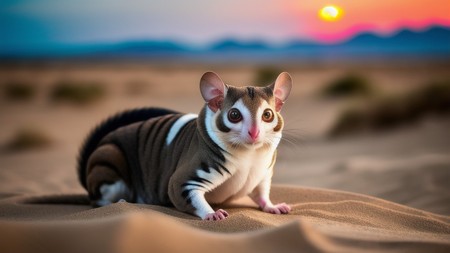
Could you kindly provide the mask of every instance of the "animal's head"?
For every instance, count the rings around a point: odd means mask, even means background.
[[[263,146],[277,146],[280,140],[283,127],[283,120],[280,113],[284,103],[287,99],[291,90],[292,82],[290,75],[286,72],[281,73],[277,78],[273,84],[265,87],[256,87],[252,86],[242,87],[236,87],[225,84],[218,75],[212,72],[207,72],[202,77],[200,83],[200,91],[206,103],[206,126],[208,133],[214,141],[219,142],[223,147],[234,148],[259,148]]]

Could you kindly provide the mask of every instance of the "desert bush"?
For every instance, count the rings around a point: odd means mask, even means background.
[[[37,92],[37,91],[36,87],[31,84],[26,82],[16,81],[11,81],[2,85],[3,94],[4,96],[7,100],[18,101],[28,101],[34,98]]]
[[[450,112],[450,79],[448,80],[432,81],[426,84],[420,89],[413,93],[409,95],[408,100],[411,100],[412,109],[421,112],[431,112],[437,114],[445,114]]]
[[[347,135],[353,132],[360,131],[366,127],[367,120],[364,114],[363,110],[356,107],[351,107],[341,112],[329,133],[329,137],[334,137],[342,135]]]
[[[362,76],[355,74],[346,74],[328,83],[325,87],[321,92],[321,96],[328,98],[340,98],[354,96],[364,96],[371,95],[374,90],[368,80]]]
[[[81,105],[88,104],[95,102],[104,97],[106,92],[104,86],[98,83],[94,82],[87,82],[68,80],[63,80],[56,83],[52,88],[50,92],[50,100],[56,102],[68,102]]]
[[[380,98],[369,100],[368,104],[363,106],[360,104],[348,108],[339,115],[334,125],[328,134],[333,137],[355,133],[369,131],[379,131],[391,129],[398,126],[414,122],[428,115],[448,115],[450,112],[450,80],[446,81],[434,81],[421,86],[422,87],[410,93],[406,94]]]
[[[259,86],[266,86],[273,83],[282,71],[276,68],[272,67],[263,67],[258,69],[257,69],[255,74],[254,81],[254,85]]]
[[[53,141],[46,133],[38,129],[32,128],[22,128],[17,131],[10,141],[6,145],[7,150],[14,151],[18,151],[36,149],[47,147],[51,145]]]

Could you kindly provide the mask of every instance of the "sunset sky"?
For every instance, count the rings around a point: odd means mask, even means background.
[[[154,39],[170,39],[200,45],[231,37],[245,40],[250,39],[261,39],[276,43],[296,38],[311,39],[329,42],[344,39],[360,31],[373,31],[381,33],[390,33],[402,27],[421,29],[437,24],[450,27],[450,0],[444,0],[311,0],[237,0],[219,1],[201,0],[183,1],[161,0],[3,0],[0,3],[0,46],[5,47],[12,46],[47,45],[62,43],[76,44],[80,43],[117,42],[129,40]],[[327,22],[319,18],[318,13],[321,8],[328,4],[339,6],[345,14],[336,22]]]

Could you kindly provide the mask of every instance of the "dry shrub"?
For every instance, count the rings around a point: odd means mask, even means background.
[[[262,87],[274,83],[279,74],[283,71],[274,67],[263,67],[258,69],[257,69],[255,74],[254,81],[254,85]]]
[[[104,86],[96,82],[77,81],[71,80],[63,80],[56,83],[52,88],[50,92],[50,100],[54,102],[68,102],[73,104],[82,105],[91,104],[98,101],[105,96],[106,92]]]
[[[38,149],[44,148],[50,146],[53,142],[51,138],[44,132],[40,130],[35,128],[31,128],[27,127],[28,128],[22,128],[17,131],[10,141],[6,144],[6,149],[10,151],[18,151]]]
[[[2,86],[3,94],[6,99],[12,101],[29,101],[31,100],[36,96],[37,92],[36,86],[33,85],[29,83],[20,81],[9,81],[11,82],[4,83]]]
[[[364,96],[373,95],[374,89],[370,83],[367,78],[357,74],[350,73],[342,76],[332,81],[325,86],[325,88],[321,91],[321,95],[326,98],[342,98],[358,96]]]
[[[428,115],[436,115],[440,116],[449,115],[450,111],[450,80],[445,81],[435,81],[427,83],[411,93],[369,100],[370,102],[364,106],[358,105],[348,108],[341,113],[336,122],[329,132],[329,136],[333,137],[371,131],[383,131],[414,122]]]

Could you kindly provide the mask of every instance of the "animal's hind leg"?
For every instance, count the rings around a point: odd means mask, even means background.
[[[87,179],[87,187],[90,199],[94,206],[104,206],[118,201],[122,199],[129,201],[133,201],[133,193],[130,187],[130,184],[128,168],[126,161],[121,151],[114,144],[107,144],[96,149],[92,154],[88,162]]]
[[[122,179],[110,168],[106,166],[95,166],[92,170],[88,177],[88,189],[92,205],[97,206],[103,206],[117,202],[122,199],[128,201],[132,201],[133,194],[123,179]]]
[[[126,185],[123,180],[119,180],[112,184],[104,184],[100,186],[100,189],[101,197],[95,204],[98,206],[104,206],[113,203],[117,202],[120,200],[126,200],[130,201],[130,200],[132,196],[131,192]]]

